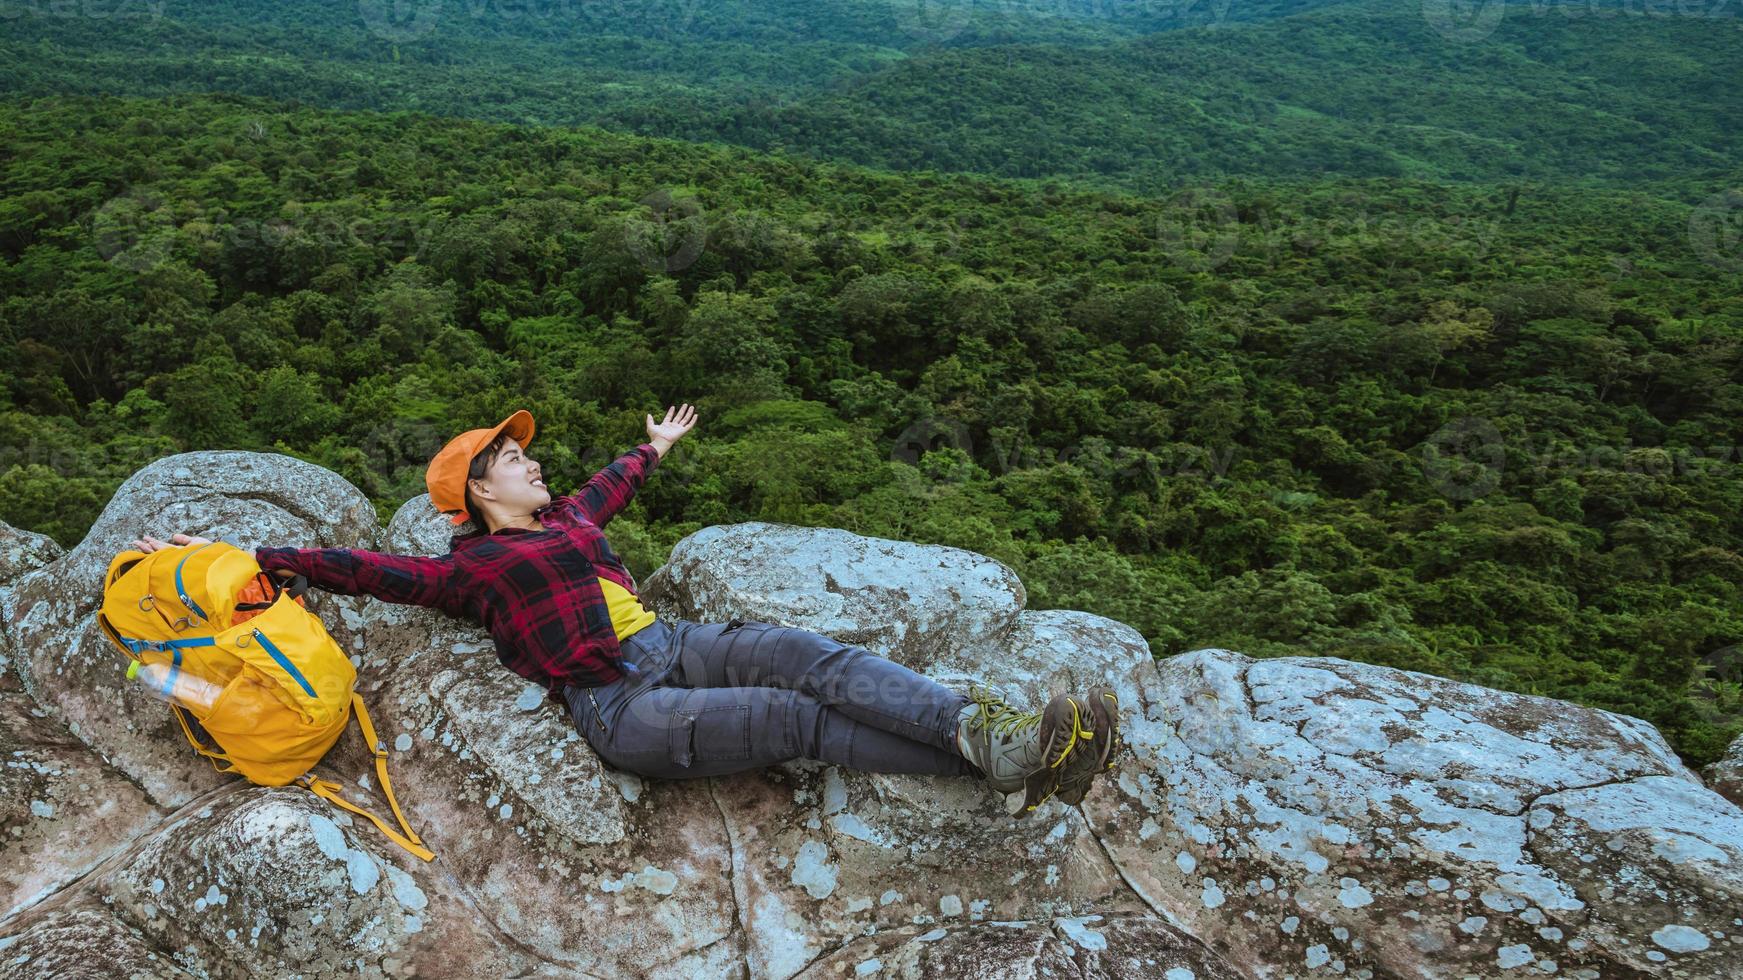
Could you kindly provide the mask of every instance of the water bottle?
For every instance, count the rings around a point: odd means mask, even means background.
[[[201,677],[186,670],[168,663],[143,664],[134,660],[125,675],[157,699],[173,702],[203,715],[213,706],[223,689]]]

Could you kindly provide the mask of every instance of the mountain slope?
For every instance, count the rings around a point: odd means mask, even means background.
[[[595,124],[640,134],[723,142],[897,169],[962,170],[1021,177],[1062,176],[1150,192],[1215,175],[1295,176],[1325,173],[1462,180],[1575,179],[1619,183],[1717,173],[1743,155],[1743,26],[1733,17],[1568,17],[1544,7],[1511,6],[1491,38],[1455,44],[1435,32],[1417,5],[1371,0],[1334,4],[951,7],[907,32],[901,4],[862,2],[701,5],[687,0],[642,0],[629,6],[555,5],[550,16],[511,16],[489,3],[448,1],[426,30],[413,18],[370,29],[360,4],[283,3],[167,7],[163,19],[127,22],[37,16],[15,17],[0,45],[0,88],[12,94],[232,91],[341,108],[402,109],[533,124]]]

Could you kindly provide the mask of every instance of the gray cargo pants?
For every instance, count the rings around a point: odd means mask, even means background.
[[[617,681],[591,688],[567,686],[563,693],[575,725],[604,761],[615,768],[657,778],[690,778],[727,774],[802,757],[872,772],[956,775],[978,775],[956,749],[955,734],[960,710],[969,703],[967,697],[877,654],[804,629],[736,619],[728,623],[656,622],[634,633],[620,645],[628,673]]]

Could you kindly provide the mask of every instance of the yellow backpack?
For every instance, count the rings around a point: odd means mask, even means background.
[[[288,588],[260,569],[252,554],[223,542],[118,553],[108,568],[98,620],[108,638],[137,665],[169,664],[170,674],[184,670],[223,690],[208,707],[169,703],[190,744],[222,772],[237,772],[255,784],[277,787],[295,782],[339,807],[366,818],[407,851],[428,862],[434,856],[405,821],[388,779],[386,747],[378,738],[355,686],[356,670],[319,618],[302,606],[303,578]],[[380,785],[404,834],[338,795],[342,784],[313,777],[310,771],[338,739],[354,706],[366,744],[374,754]],[[217,744],[209,747],[196,738],[188,716]],[[271,583],[266,603],[247,602],[260,595],[261,583]]]

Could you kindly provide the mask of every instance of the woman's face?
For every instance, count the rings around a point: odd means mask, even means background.
[[[483,479],[473,483],[473,494],[481,504],[490,503],[504,518],[528,514],[551,501],[551,497],[542,480],[542,467],[534,460],[526,456],[518,442],[511,437],[507,439],[494,461],[489,466]]]

